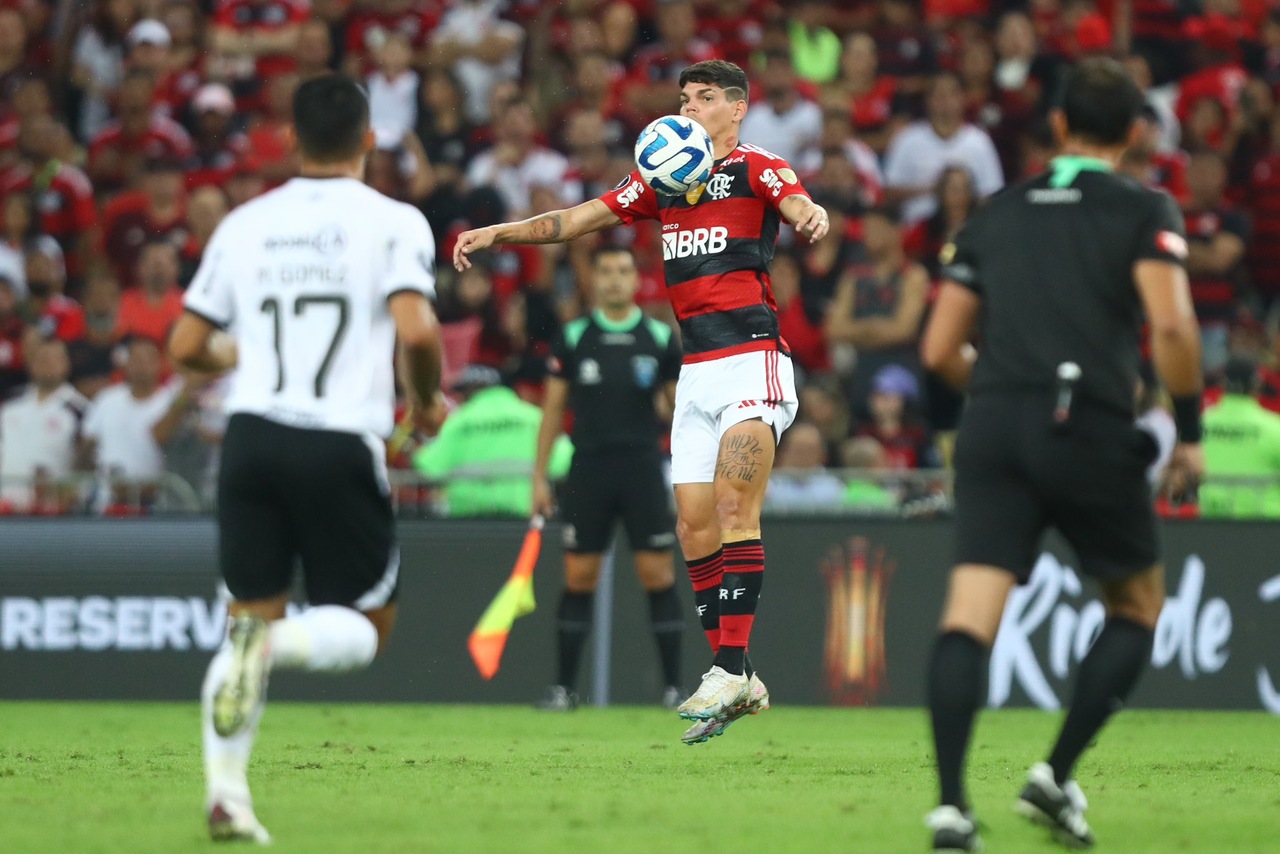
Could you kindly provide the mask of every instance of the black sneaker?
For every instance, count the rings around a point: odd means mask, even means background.
[[[977,826],[971,813],[962,812],[954,806],[939,806],[926,817],[926,826],[933,831],[932,852],[979,852],[983,850],[983,845],[978,833]]]
[[[1028,774],[1027,782],[1015,806],[1017,812],[1035,823],[1050,829],[1056,841],[1067,847],[1078,849],[1091,848],[1094,843],[1094,838],[1084,816],[1087,802],[1081,790],[1073,779],[1060,786],[1056,783],[1052,769],[1046,762],[1033,765]]]
[[[546,696],[535,704],[536,708],[543,711],[562,712],[570,712],[577,709],[579,700],[577,693],[561,685],[554,685],[549,688]]]

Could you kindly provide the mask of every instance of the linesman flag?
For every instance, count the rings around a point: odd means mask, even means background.
[[[540,552],[544,520],[539,514],[531,518],[529,528],[510,577],[484,612],[468,639],[468,649],[479,672],[487,681],[497,673],[509,634],[516,618],[533,612],[536,606],[532,581],[532,575]]]

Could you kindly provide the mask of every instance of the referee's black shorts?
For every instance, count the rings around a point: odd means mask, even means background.
[[[399,553],[381,449],[357,434],[289,427],[252,414],[238,413],[231,416],[223,443],[218,484],[218,517],[221,572],[231,595],[239,601],[274,597],[292,589],[295,564],[300,559],[307,601],[312,605],[337,604],[369,611],[393,602],[397,591]]]
[[[1053,396],[1037,393],[976,395],[967,405],[960,424],[955,454],[955,492],[957,527],[957,562],[992,566],[1012,572],[1021,584],[1027,581],[1038,556],[1042,534],[1048,526],[1056,528],[1076,551],[1081,571],[1100,581],[1117,580],[1147,569],[1157,562],[1159,547],[1153,501],[1145,470],[1158,454],[1154,439],[1126,416],[1075,402],[1066,428],[1056,430],[1052,422]]]
[[[561,490],[561,510],[565,549],[571,553],[592,554],[603,552],[608,545],[615,520],[622,519],[632,551],[663,551],[672,549],[675,543],[674,525],[661,457],[656,450],[607,449],[598,451],[576,451],[570,470]]]

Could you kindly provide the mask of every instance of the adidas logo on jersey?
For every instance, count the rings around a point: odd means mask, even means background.
[[[689,257],[693,255],[717,254],[726,250],[728,230],[723,225],[710,228],[698,228],[665,233],[662,235],[664,260],[670,260]]]

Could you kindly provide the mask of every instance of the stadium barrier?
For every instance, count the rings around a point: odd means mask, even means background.
[[[216,593],[216,533],[208,518],[120,520],[0,520],[0,699],[194,699],[211,650],[221,641],[225,617]],[[924,667],[941,604],[951,545],[951,523],[943,519],[849,521],[828,518],[777,517],[765,522],[769,571],[752,653],[780,704],[920,705]],[[527,702],[539,695],[553,674],[554,613],[560,587],[562,554],[555,525],[549,528],[534,581],[540,609],[515,624],[500,673],[489,683],[479,677],[466,654],[466,636],[509,572],[525,528],[521,521],[402,522],[400,617],[388,654],[367,671],[337,679],[282,672],[272,680],[275,698],[386,701]],[[1163,525],[1171,597],[1157,632],[1152,664],[1132,703],[1146,707],[1280,710],[1280,572],[1275,559],[1276,526],[1268,523],[1185,521]],[[992,705],[1058,707],[1067,697],[1068,680],[1104,619],[1093,588],[1073,570],[1069,551],[1050,539],[1029,584],[1014,594],[991,663],[989,698]],[[661,689],[642,595],[625,548],[617,556],[611,661],[613,703],[656,703]],[[686,628],[685,674],[693,682],[706,664],[705,642],[692,618]],[[690,597],[680,585],[691,618]]]

